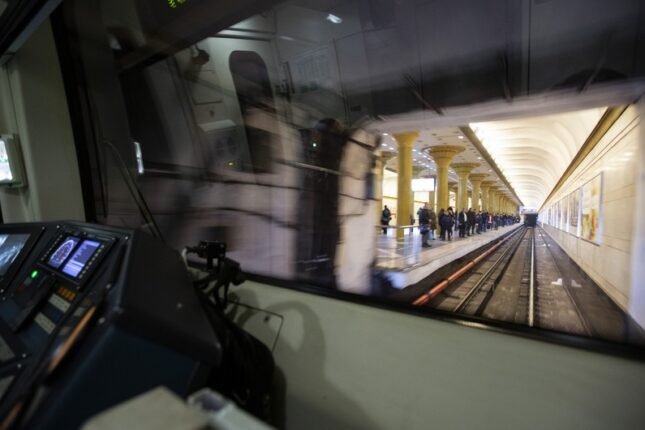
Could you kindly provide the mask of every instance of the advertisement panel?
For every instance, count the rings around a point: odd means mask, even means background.
[[[600,245],[601,237],[601,214],[602,188],[603,182],[601,173],[582,186],[582,205],[581,228],[581,238]]]

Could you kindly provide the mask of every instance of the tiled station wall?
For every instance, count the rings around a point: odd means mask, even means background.
[[[573,232],[565,231],[544,223],[543,227],[576,263],[624,310],[629,311],[632,286],[630,271],[635,223],[642,222],[642,215],[635,214],[636,192],[636,183],[641,168],[639,159],[636,155],[641,144],[639,107],[633,104],[621,116],[571,176],[557,194],[543,206],[547,208],[581,187],[602,172],[604,181],[601,197],[600,222],[600,244],[593,243],[580,238]],[[540,213],[540,221],[546,220],[546,211]]]

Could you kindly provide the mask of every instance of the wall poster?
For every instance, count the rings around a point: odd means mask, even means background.
[[[569,219],[569,201],[568,196],[566,196],[561,199],[563,217],[561,226],[562,230],[567,231],[568,231]]]
[[[562,206],[561,201],[558,201],[556,204],[556,208],[557,214],[556,223],[555,227],[559,229],[562,229]]]
[[[582,188],[582,205],[581,228],[581,238],[600,245],[601,235],[601,216],[602,188],[603,182],[601,173],[585,184]]]
[[[579,230],[580,200],[580,196],[581,190],[577,189],[569,195],[569,232],[579,237]]]

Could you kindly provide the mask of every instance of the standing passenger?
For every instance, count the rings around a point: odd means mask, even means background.
[[[461,238],[465,237],[465,233],[467,225],[466,226],[468,217],[465,208],[464,209],[463,207],[461,212],[459,212],[458,219],[459,237]]]
[[[431,240],[435,240],[435,231],[437,227],[437,216],[433,209],[431,207],[429,210],[429,217],[430,221],[429,228],[429,239]]]
[[[429,230],[430,216],[427,203],[420,209],[419,208],[418,215],[420,230],[422,247],[431,247],[427,242]]]
[[[382,212],[381,224],[384,226],[388,226],[390,221],[392,218],[391,213],[386,204]],[[383,230],[383,234],[386,235],[387,233],[387,228],[385,227],[381,230]]]
[[[467,235],[469,236],[474,235],[475,231],[476,218],[476,214],[472,207],[471,207],[467,213]]]
[[[455,224],[456,218],[452,207],[448,207],[447,214],[447,220],[448,226],[447,230],[448,236],[448,240],[451,241],[452,239],[453,228]]]
[[[438,217],[439,221],[440,233],[440,239],[443,241],[447,240],[446,239],[446,235],[448,228],[448,223],[449,225],[447,212],[442,208],[441,208],[439,212],[439,216]]]

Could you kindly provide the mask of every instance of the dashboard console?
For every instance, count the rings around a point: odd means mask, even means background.
[[[53,222],[25,224],[0,225],[0,428],[77,428],[89,417],[115,404],[160,385],[164,385],[183,397],[199,388],[204,375],[220,363],[222,356],[221,345],[199,302],[180,254],[144,232],[75,222]]]

